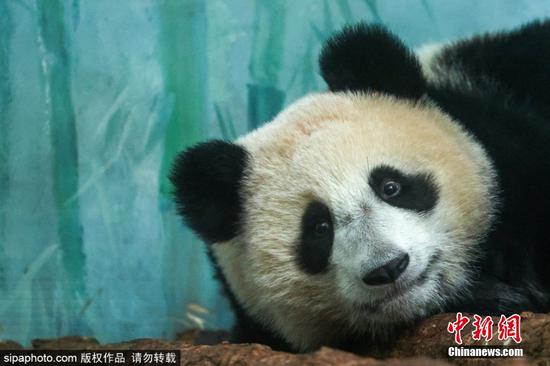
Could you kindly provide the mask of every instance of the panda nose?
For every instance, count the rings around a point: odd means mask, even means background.
[[[391,260],[382,266],[375,269],[363,277],[363,281],[368,285],[374,286],[388,284],[393,282],[404,272],[407,267],[409,263],[409,255],[406,253],[404,253]]]

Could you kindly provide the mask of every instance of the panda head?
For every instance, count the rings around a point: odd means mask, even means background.
[[[179,209],[188,224],[208,243],[235,297],[250,316],[285,339],[298,350],[308,350],[350,334],[376,333],[393,325],[414,320],[436,310],[459,294],[466,291],[478,244],[489,229],[494,209],[495,180],[490,162],[481,146],[458,124],[425,97],[426,85],[416,58],[398,39],[380,27],[357,26],[345,30],[325,44],[321,57],[321,71],[331,91],[307,96],[290,106],[269,123],[232,143],[220,141],[202,143],[181,154],[175,163],[172,177]]]

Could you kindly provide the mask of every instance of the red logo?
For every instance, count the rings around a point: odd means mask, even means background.
[[[454,333],[455,335],[455,342],[458,344],[462,344],[461,332],[462,330],[468,323],[470,321],[468,317],[464,317],[460,311],[456,315],[456,321],[454,322],[449,322],[447,329],[449,333]]]
[[[521,317],[517,313],[508,317],[501,315],[497,328],[499,341],[504,341],[508,339],[512,339],[517,343],[521,343]],[[488,343],[493,337],[493,327],[494,323],[491,317],[487,316],[483,318],[476,314],[473,317],[472,325],[475,329],[471,332],[473,340],[478,340],[485,339]],[[461,332],[470,321],[470,320],[467,316],[463,316],[461,312],[456,313],[456,321],[448,323],[447,330],[449,333],[454,334],[455,343],[462,344],[462,339]]]
[[[494,323],[491,317],[487,316],[482,320],[481,316],[476,314],[474,317],[474,321],[472,324],[475,328],[471,335],[474,340],[481,340],[483,337],[486,341],[490,341],[493,337],[493,327],[492,329]]]
[[[498,339],[502,341],[510,338],[516,342],[516,343],[520,343],[522,339],[521,336],[521,318],[518,314],[514,314],[507,318],[503,315],[501,315],[498,325],[498,332],[499,334]]]

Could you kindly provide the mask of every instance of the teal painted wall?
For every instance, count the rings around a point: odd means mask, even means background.
[[[454,39],[481,31],[512,27],[532,19],[550,15],[550,2],[542,0],[207,0],[136,0],[130,1],[94,0],[0,0],[0,336],[27,344],[34,338],[79,334],[94,336],[104,343],[142,337],[172,337],[179,331],[193,327],[228,328],[233,320],[226,300],[220,297],[201,243],[181,224],[170,199],[167,172],[176,151],[209,137],[234,138],[272,118],[282,108],[307,92],[325,88],[317,72],[316,59],[322,40],[346,23],[364,20],[384,23],[414,48],[424,43]]]

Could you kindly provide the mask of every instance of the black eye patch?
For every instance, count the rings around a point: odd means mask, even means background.
[[[326,271],[331,254],[334,237],[334,230],[332,217],[328,206],[318,201],[312,201],[306,208],[302,217],[301,228],[301,232],[297,249],[297,258],[299,266],[306,272],[312,274],[316,274]]]
[[[393,206],[422,213],[428,212],[434,208],[439,198],[438,189],[433,177],[429,174],[419,174],[409,175],[389,166],[380,166],[371,171],[369,179],[369,184],[378,197],[389,204]],[[384,187],[388,188],[388,182],[395,182],[400,188],[398,193],[390,197],[384,192]]]

